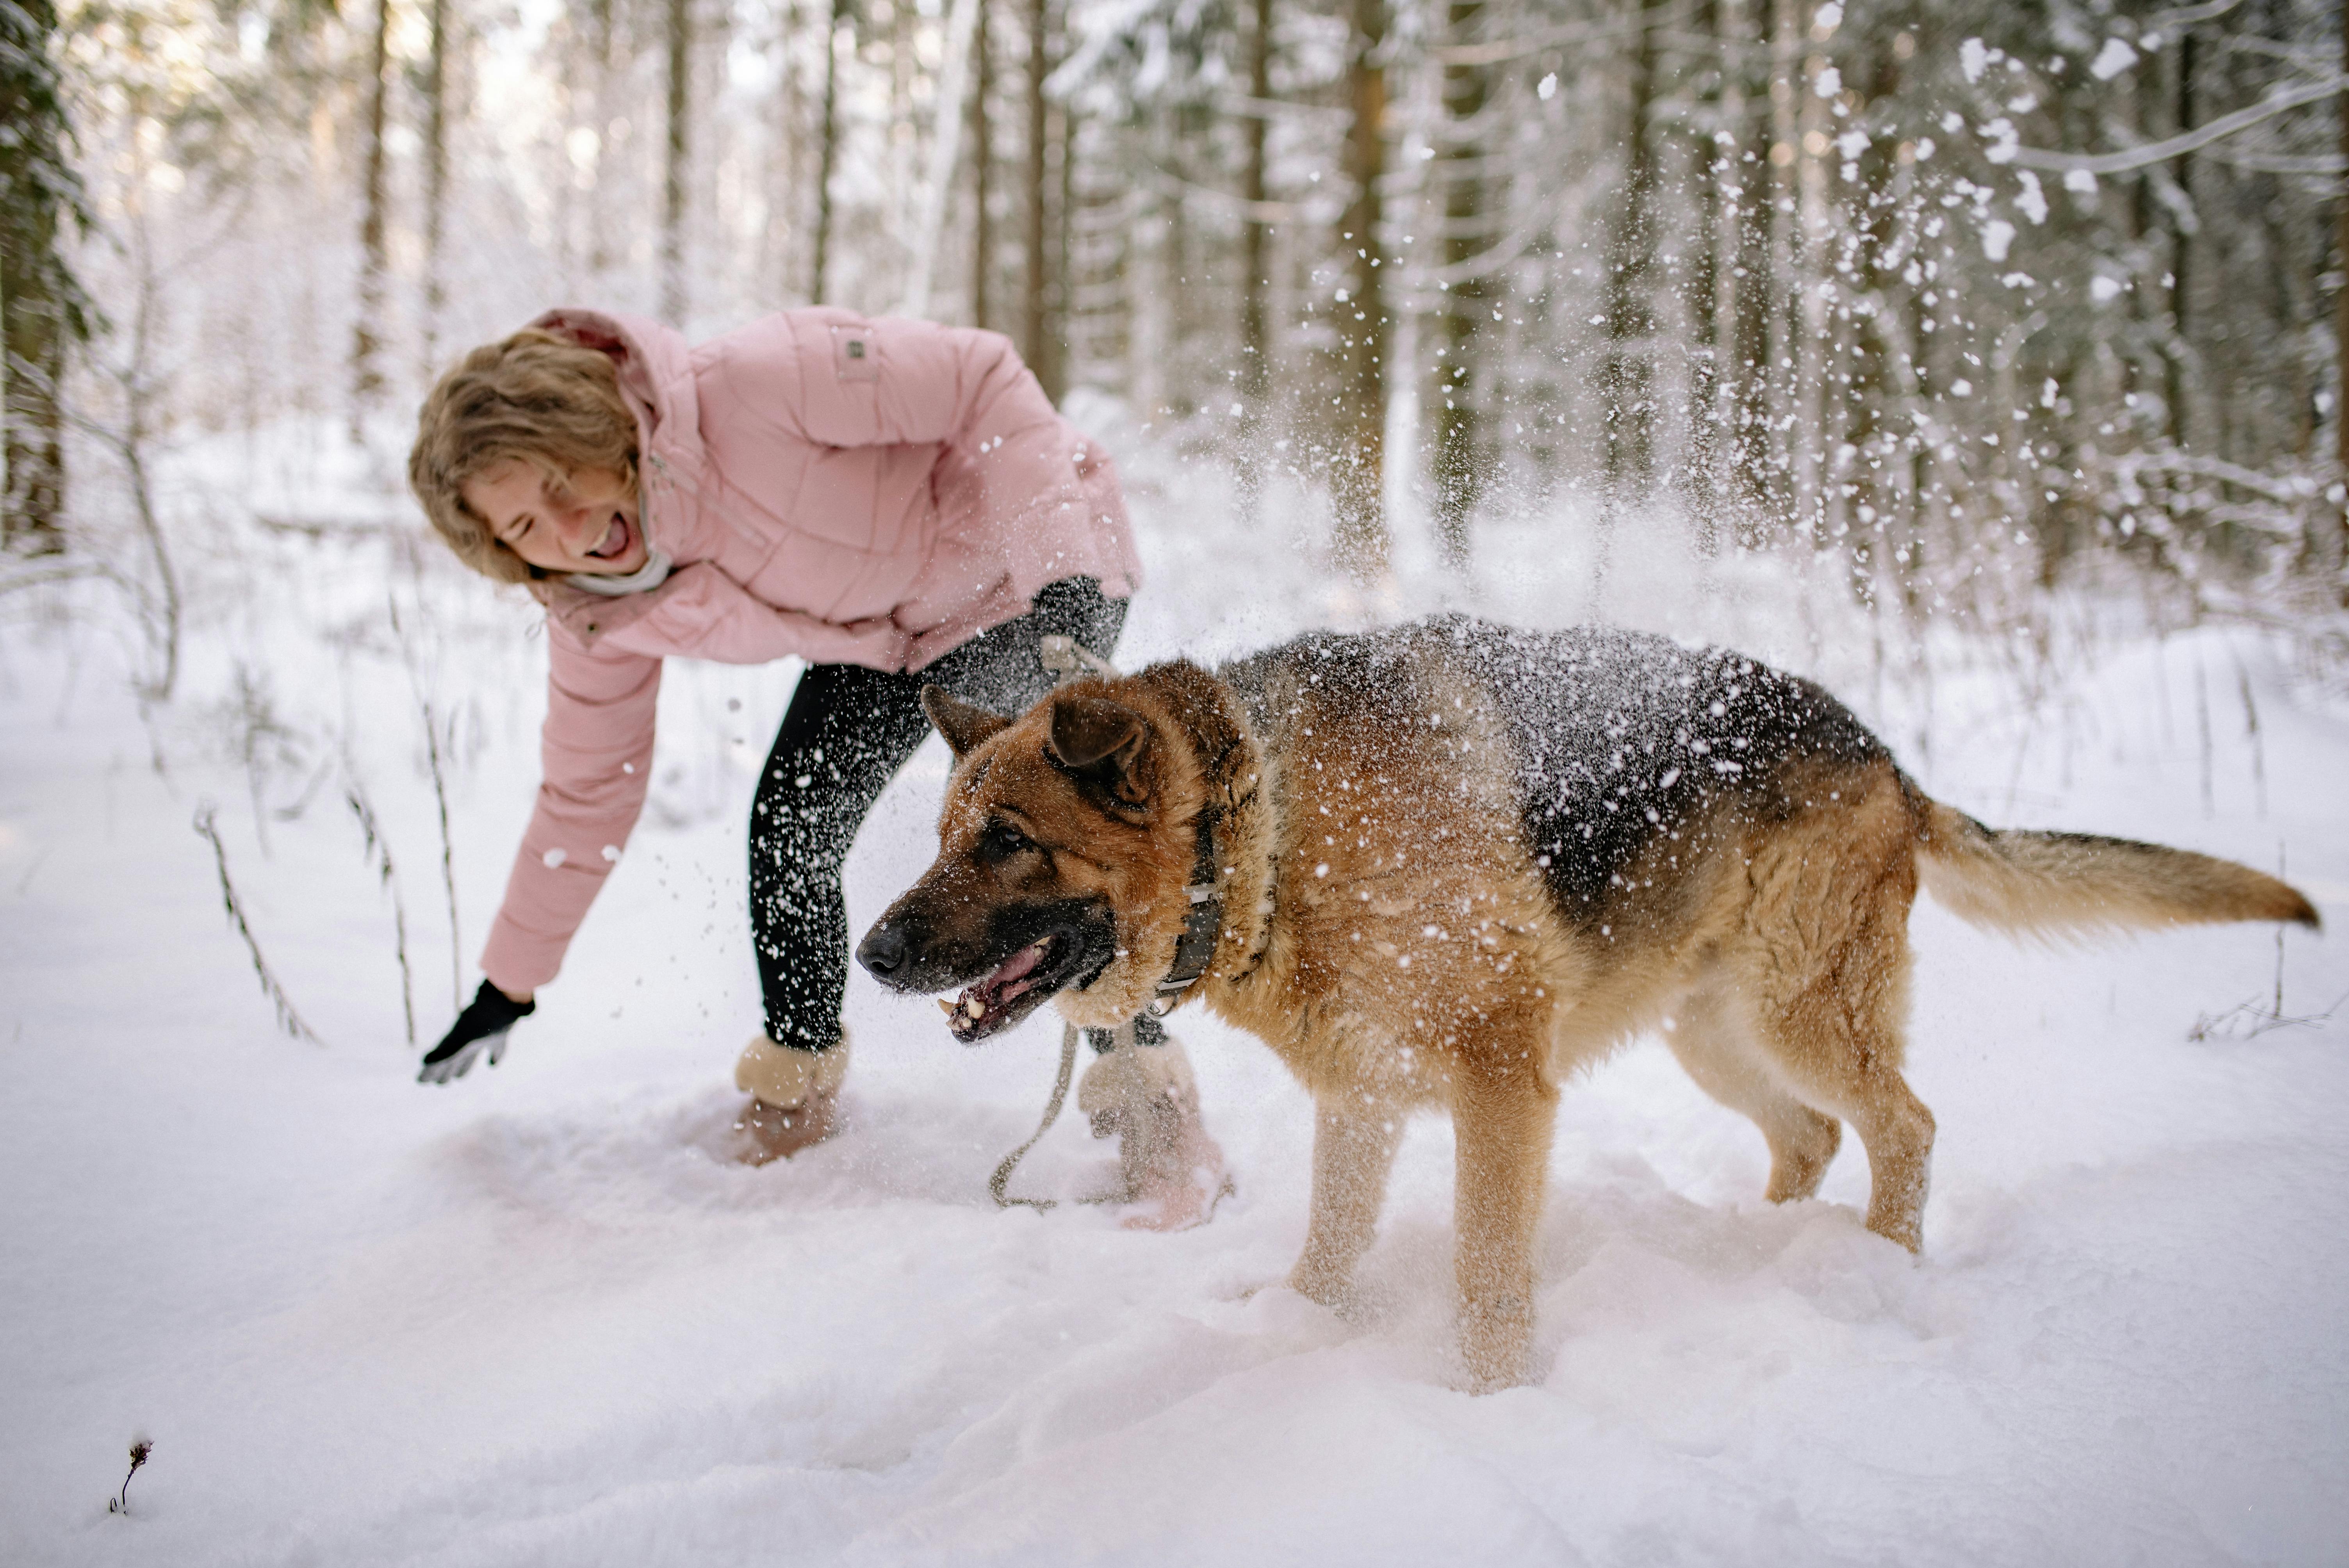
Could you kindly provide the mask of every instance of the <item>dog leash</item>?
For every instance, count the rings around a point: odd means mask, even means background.
[[[1074,1024],[1064,1022],[1060,1063],[1054,1086],[1036,1132],[1001,1161],[989,1181],[988,1190],[999,1209],[1023,1205],[1043,1212],[1058,1205],[1055,1200],[1009,1196],[1007,1187],[1016,1167],[1058,1120],[1072,1080],[1080,1031]],[[1042,637],[1038,655],[1044,669],[1053,676],[1056,686],[1084,676],[1115,677],[1115,667],[1066,634],[1050,634]]]

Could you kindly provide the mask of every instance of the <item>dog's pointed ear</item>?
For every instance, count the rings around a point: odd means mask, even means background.
[[[979,744],[1009,726],[1010,718],[962,701],[934,683],[923,687],[919,700],[924,712],[947,743],[957,759]]]
[[[1099,784],[1125,804],[1140,805],[1149,799],[1150,782],[1144,775],[1143,761],[1150,733],[1148,723],[1140,713],[1105,697],[1071,695],[1053,699],[1048,747],[1054,759],[1071,771]]]

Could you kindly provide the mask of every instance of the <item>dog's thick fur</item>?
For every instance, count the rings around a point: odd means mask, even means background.
[[[1068,686],[1014,721],[931,691],[925,704],[957,754],[935,864],[864,939],[859,958],[898,989],[938,990],[976,980],[957,1029],[991,1033],[1056,992],[1064,1015],[1084,1026],[1114,1026],[1145,1006],[1174,959],[1205,812],[1225,919],[1210,968],[1187,995],[1270,1044],[1313,1093],[1317,1108],[1309,1233],[1290,1283],[1319,1302],[1340,1305],[1372,1234],[1405,1111],[1448,1107],[1456,1133],[1457,1278],[1463,1355],[1473,1384],[1494,1387],[1524,1376],[1535,1309],[1533,1248],[1557,1099],[1567,1078],[1640,1030],[1655,1027],[1706,1093],[1753,1119],[1769,1143],[1773,1201],[1814,1193],[1848,1121],[1871,1161],[1870,1230],[1916,1250],[1935,1122],[1901,1078],[1909,908],[1920,882],[1968,921],[2034,933],[2234,920],[2318,922],[2308,901],[2275,878],[2201,854],[2103,837],[1992,830],[1925,796],[1849,712],[1821,688],[1733,654],[1608,630],[1532,634],[1454,617],[1360,635],[1314,634],[1209,673],[1184,661]]]

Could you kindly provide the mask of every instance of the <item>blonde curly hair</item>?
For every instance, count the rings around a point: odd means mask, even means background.
[[[410,487],[438,533],[467,565],[501,583],[524,583],[545,574],[510,551],[463,500],[462,486],[506,459],[524,460],[556,483],[583,469],[616,471],[630,492],[637,484],[637,432],[635,418],[620,392],[615,364],[607,355],[543,329],[527,328],[471,352],[440,380],[422,406],[408,469]]]

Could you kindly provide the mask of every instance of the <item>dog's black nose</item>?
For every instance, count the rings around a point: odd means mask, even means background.
[[[885,922],[876,925],[858,945],[855,955],[859,964],[877,977],[887,978],[902,967],[906,960],[907,944],[902,930]]]

